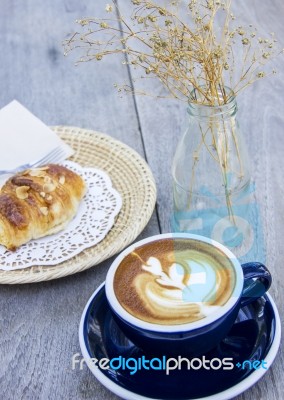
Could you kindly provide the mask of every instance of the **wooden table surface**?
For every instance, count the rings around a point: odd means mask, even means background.
[[[48,125],[70,125],[93,129],[106,133],[131,146],[147,160],[155,176],[158,190],[157,208],[140,238],[171,230],[169,221],[172,209],[170,168],[172,156],[186,116],[186,109],[183,103],[167,100],[155,101],[148,97],[120,97],[113,87],[114,83],[132,83],[131,74],[120,58],[112,57],[98,63],[87,63],[75,68],[72,58],[64,58],[61,43],[62,39],[75,28],[74,20],[83,16],[101,15],[106,2],[101,0],[72,0],[50,1],[28,0],[2,0],[0,16],[1,56],[0,81],[0,108],[16,98]],[[110,259],[82,273],[55,281],[18,286],[0,286],[0,397],[7,399],[113,399],[117,398],[97,381],[86,367],[81,371],[71,369],[71,356],[79,351],[78,328],[80,317],[88,298],[104,279],[112,260]],[[284,309],[284,247],[283,243],[284,227],[284,191],[283,187],[284,171],[284,106],[283,85],[284,77],[283,58],[279,58],[274,65],[279,73],[272,79],[264,80],[246,91],[239,99],[239,117],[251,156],[252,174],[257,186],[257,199],[261,209],[267,252],[267,263],[273,275],[274,282],[270,291],[282,316]],[[238,13],[248,21],[274,31],[280,40],[284,38],[284,0],[257,1],[237,0]],[[256,399],[279,400],[284,398],[283,380],[284,352],[281,348],[273,366],[255,386],[237,398],[248,400]],[[118,0],[122,7],[127,6],[127,0]]]

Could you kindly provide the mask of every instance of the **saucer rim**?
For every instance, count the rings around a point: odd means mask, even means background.
[[[237,384],[223,391],[204,397],[197,398],[193,400],[229,400],[247,390],[251,387],[260,379],[264,376],[271,366],[277,354],[280,345],[281,335],[281,325],[279,313],[276,305],[272,297],[268,292],[264,296],[266,295],[272,306],[275,318],[275,334],[269,351],[264,360],[267,362],[267,369],[260,369],[256,370]],[[88,363],[86,363],[91,372],[100,383],[109,390],[116,395],[119,396],[125,400],[133,400],[134,398],[138,400],[162,400],[156,398],[148,397],[138,394],[122,387],[118,384],[114,382],[99,370],[101,369],[94,367]],[[94,292],[89,299],[83,311],[80,322],[79,329],[79,341],[83,359],[89,359],[90,355],[85,344],[84,333],[84,324],[87,312],[91,303],[96,296],[105,285],[104,281]]]

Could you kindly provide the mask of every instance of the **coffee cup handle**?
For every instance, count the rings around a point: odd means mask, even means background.
[[[242,294],[241,299],[241,307],[245,306],[264,295],[269,288],[272,282],[272,278],[270,273],[266,267],[262,263],[256,262],[250,262],[248,263],[242,264],[243,273],[244,277],[244,285]]]

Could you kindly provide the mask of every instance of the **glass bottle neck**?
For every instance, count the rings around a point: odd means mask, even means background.
[[[199,119],[213,118],[217,118],[228,119],[234,117],[235,117],[238,107],[237,109],[237,104],[235,98],[228,103],[224,105],[218,105],[214,106],[198,104],[190,102],[187,111],[190,117],[195,117]]]
[[[199,90],[195,89],[191,92],[191,98],[189,101],[188,112],[189,116],[199,118],[201,119],[206,118],[219,118],[226,119],[231,118],[235,116],[237,111],[237,105],[236,98],[233,91],[229,87],[224,87],[222,91],[218,90],[213,96],[208,90],[208,88],[202,87]]]

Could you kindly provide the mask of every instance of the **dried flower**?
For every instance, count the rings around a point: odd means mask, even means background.
[[[222,104],[227,102],[225,86],[230,86],[235,95],[258,79],[271,74],[264,71],[258,72],[258,68],[264,69],[265,64],[280,52],[276,45],[276,40],[272,32],[269,40],[257,36],[257,30],[251,23],[247,26],[236,23],[236,18],[231,9],[232,0],[187,0],[187,14],[182,11],[179,0],[172,0],[162,7],[151,0],[131,0],[133,11],[130,18],[126,18],[119,10],[116,1],[112,0],[113,5],[107,4],[105,8],[106,12],[116,11],[117,21],[113,14],[111,19],[85,18],[77,21],[81,27],[82,32],[76,32],[64,42],[66,55],[72,50],[81,48],[84,53],[79,62],[95,60],[101,60],[106,56],[120,53],[124,55],[124,65],[143,70],[140,78],[151,77],[156,77],[167,90],[171,97],[188,101],[193,87],[200,96],[190,101],[209,105]],[[130,92],[134,90],[127,85],[123,87],[116,87],[120,91]],[[236,66],[235,60],[239,60]],[[220,20],[222,25],[220,30]]]
[[[82,19],[80,20],[76,20],[76,22],[82,26],[88,25],[89,23],[90,22],[86,19]]]
[[[107,4],[105,10],[108,12],[112,12],[113,8],[110,4]]]
[[[246,32],[242,29],[238,29],[237,33],[242,36],[245,35]]]
[[[101,28],[105,29],[109,28],[109,25],[105,22],[101,22],[100,25]]]

